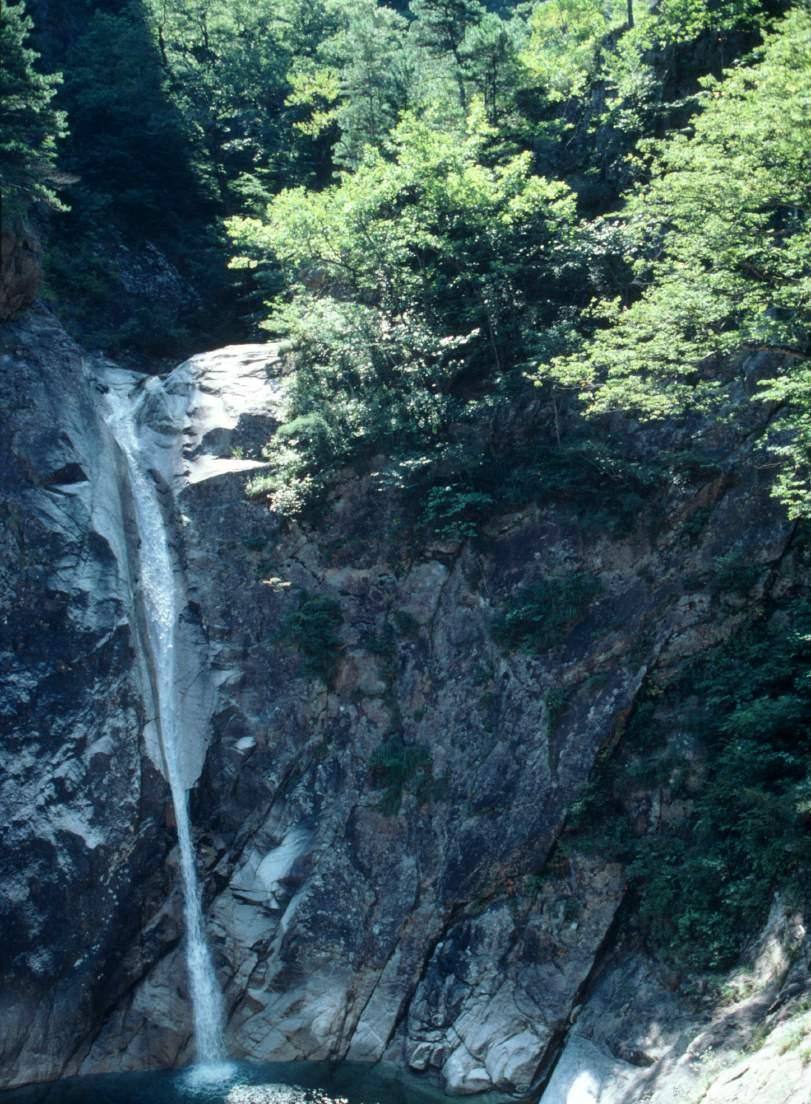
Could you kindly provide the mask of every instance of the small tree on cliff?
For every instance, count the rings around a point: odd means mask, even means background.
[[[24,212],[32,202],[40,201],[51,207],[63,208],[55,190],[58,180],[56,165],[56,142],[66,134],[65,114],[52,105],[62,75],[40,73],[35,66],[40,55],[26,44],[33,25],[22,1],[16,4],[3,3],[0,21],[0,186],[2,190],[4,219]]]

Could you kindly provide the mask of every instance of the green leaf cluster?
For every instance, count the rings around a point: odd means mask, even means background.
[[[24,0],[4,5],[0,26],[0,184],[2,188],[4,222],[16,214],[22,215],[35,202],[57,209],[65,208],[56,191],[61,178],[57,170],[57,147],[67,130],[65,114],[56,107],[53,101],[62,78],[60,74],[42,72],[39,67],[39,54],[29,43],[33,23],[26,11]]]
[[[295,607],[281,620],[276,635],[277,640],[296,648],[302,655],[304,668],[307,673],[328,682],[334,671],[340,649],[340,630],[343,620],[340,604],[328,595],[314,594],[304,591],[299,596]]]
[[[423,509],[423,520],[433,533],[441,538],[454,540],[471,538],[478,534],[481,517],[495,505],[493,495],[452,484],[433,486],[428,492]]]
[[[433,778],[433,765],[430,751],[422,744],[405,744],[400,736],[390,736],[373,753],[369,762],[370,781],[374,787],[385,791],[377,807],[387,815],[396,815],[399,811],[403,795],[408,787],[413,787],[419,800],[425,800],[429,795]]]
[[[600,55],[606,35],[614,28],[622,25],[626,12],[625,0],[606,3],[595,0],[550,0],[534,6],[529,21],[530,36],[520,58],[531,78],[539,83],[552,101],[572,99],[582,95],[599,68]]]
[[[811,607],[803,597],[776,607],[750,629],[694,661],[677,683],[642,698],[631,717],[621,747],[595,777],[577,813],[575,831],[580,841],[625,863],[637,898],[637,918],[651,946],[681,968],[697,970],[728,968],[765,920],[775,891],[806,882],[811,864]],[[637,794],[656,789],[675,813],[639,835]]]
[[[795,517],[809,509],[809,359],[811,352],[811,115],[811,12],[797,7],[767,37],[755,64],[730,70],[722,80],[704,80],[700,111],[688,129],[649,146],[652,179],[631,196],[624,213],[636,250],[637,297],[595,301],[585,322],[594,332],[580,350],[541,366],[539,377],[576,389],[588,413],[622,410],[646,419],[658,419],[693,410],[716,414],[748,396],[757,402],[776,404],[769,436],[783,469],[776,489]],[[756,385],[749,383],[755,351],[772,355]]]
[[[406,116],[394,131],[384,152],[371,151],[354,172],[344,174],[338,184],[315,193],[299,188],[279,193],[263,218],[231,219],[230,232],[242,254],[238,264],[260,267],[270,255],[281,268],[287,292],[276,300],[267,328],[285,338],[294,351],[296,372],[288,388],[289,420],[267,451],[280,482],[318,480],[327,468],[377,450],[403,454],[441,440],[451,418],[460,411],[460,385],[513,365],[522,340],[522,322],[530,313],[541,321],[549,312],[549,294],[565,265],[567,235],[575,216],[574,196],[565,185],[533,174],[530,155],[491,155],[492,130],[479,113],[464,131],[446,132],[415,116]]]
[[[321,153],[316,142],[304,141],[293,128],[301,114],[291,96],[291,70],[311,57],[320,39],[332,32],[337,21],[330,5],[322,2],[251,0],[149,0],[149,26],[160,54],[168,101],[179,111],[192,144],[197,173],[219,205],[225,212],[259,204],[291,179],[307,179],[318,173]]]
[[[688,832],[665,832],[642,843],[629,872],[640,879],[641,916],[653,938],[690,965],[721,967],[733,962],[747,936],[766,915],[774,888],[808,868],[811,857],[808,817],[811,810],[811,682],[807,673],[811,652],[811,613],[805,604],[771,625],[723,649],[697,669],[692,689],[702,701],[702,716],[712,757],[707,781],[697,799]]]
[[[599,579],[585,572],[556,577],[552,576],[523,587],[513,596],[495,624],[493,632],[494,638],[507,647],[530,653],[543,652],[563,642],[566,636],[583,617],[602,589]]]

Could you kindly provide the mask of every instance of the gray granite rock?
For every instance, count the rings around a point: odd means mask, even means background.
[[[285,371],[269,346],[237,347],[192,358],[159,384],[86,363],[50,318],[33,315],[7,337],[2,509],[3,799],[11,813],[4,848],[4,985],[0,1003],[0,1060],[7,1082],[189,1059],[190,1030],[170,803],[150,729],[150,688],[138,655],[137,604],[131,595],[132,527],[120,471],[100,414],[99,386],[142,386],[156,476],[166,487],[185,602],[181,647],[190,710],[187,771],[210,941],[228,1008],[228,1040],[232,1053],[260,1059],[384,1059],[438,1077],[452,1093],[544,1091],[544,1104],[666,1104],[706,1089],[719,1104],[747,1104],[786,1041],[776,1034],[760,1059],[738,1067],[744,1026],[706,1047],[695,1039],[728,1023],[728,1008],[695,1010],[642,952],[618,942],[626,887],[620,867],[560,846],[562,826],[598,758],[615,747],[647,671],[668,672],[747,622],[746,604],[717,607],[705,583],[717,555],[735,543],[778,587],[791,530],[754,480],[671,488],[658,531],[641,524],[622,537],[600,532],[585,543],[560,510],[538,506],[494,519],[479,542],[415,541],[394,495],[382,496],[371,478],[345,473],[315,520],[286,524],[243,492],[285,407]],[[506,650],[493,639],[494,618],[523,584],[575,572],[591,575],[600,593],[540,656]],[[305,591],[334,600],[343,615],[333,673],[328,682],[314,675],[280,628]],[[803,1070],[800,1045],[785,1067],[787,1091],[772,1104],[797,1104]],[[674,528],[701,510],[701,538],[686,546]],[[766,986],[769,1008],[791,976],[780,967]],[[749,1020],[765,1023],[769,1009],[756,1005]]]

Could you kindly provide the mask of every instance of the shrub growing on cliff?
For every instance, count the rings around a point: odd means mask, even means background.
[[[432,487],[427,494],[421,518],[434,534],[443,539],[459,540],[474,537],[478,535],[482,517],[492,510],[496,502],[492,495],[453,484]]]
[[[308,674],[328,681],[332,674],[338,657],[340,646],[339,631],[343,621],[340,603],[326,595],[314,594],[304,591],[299,597],[295,608],[283,618],[277,632],[277,639],[296,648],[302,654],[304,668]]]
[[[600,582],[595,576],[582,573],[556,578],[551,577],[522,588],[511,598],[507,607],[498,619],[494,628],[494,637],[506,646],[531,653],[544,651],[562,642],[565,636],[584,615],[588,607],[600,592]]]
[[[679,966],[694,969],[728,968],[766,917],[776,888],[806,883],[811,865],[811,685],[808,674],[811,657],[811,605],[797,600],[751,630],[696,660],[678,683],[637,705],[619,752],[594,780],[585,817],[581,809],[576,832],[590,847],[628,864],[628,873],[638,896],[639,920],[651,945]],[[681,818],[664,817],[649,833],[640,836],[636,796],[641,789],[665,793]],[[673,747],[678,735],[668,728],[668,717],[686,735],[693,750],[689,763]]]
[[[410,784],[415,787],[418,797],[426,796],[432,779],[432,758],[428,749],[420,744],[405,744],[401,737],[393,736],[383,742],[374,752],[369,762],[370,778],[373,785],[384,790],[379,806],[380,810],[388,815],[395,815],[399,810],[405,788]]]

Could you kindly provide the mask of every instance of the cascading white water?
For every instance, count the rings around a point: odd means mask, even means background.
[[[146,393],[136,400],[112,388],[107,397],[110,414],[107,422],[126,460],[139,538],[139,577],[131,582],[139,587],[147,638],[144,642],[151,664],[158,727],[165,770],[174,806],[183,881],[187,966],[192,1004],[196,1057],[200,1063],[211,1064],[225,1060],[223,1002],[206,939],[185,788],[181,768],[181,753],[184,734],[177,682],[177,629],[179,612],[175,568],[157,486],[149,474],[138,433],[138,414]]]

